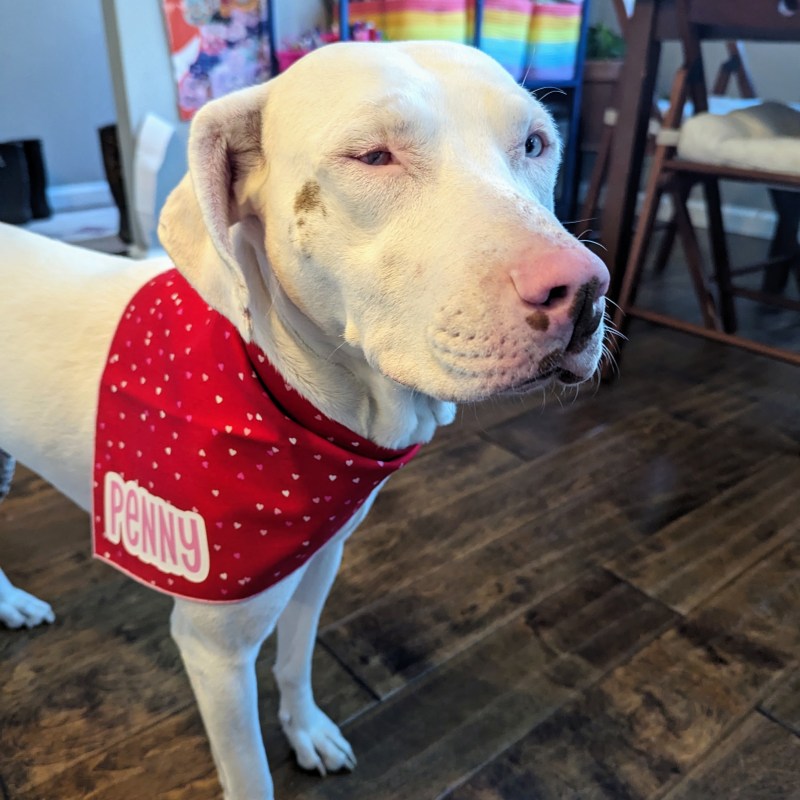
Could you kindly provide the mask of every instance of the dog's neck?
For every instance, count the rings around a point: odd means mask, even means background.
[[[257,291],[251,291],[253,330],[253,339],[285,379],[327,416],[380,446],[394,449],[429,441],[438,425],[449,424],[455,417],[455,404],[436,399],[403,386],[385,376],[368,364],[361,351],[326,333],[300,310],[287,295],[264,256],[262,232],[242,224],[235,233],[234,249],[238,258],[248,262],[244,270],[251,280],[262,282]]]

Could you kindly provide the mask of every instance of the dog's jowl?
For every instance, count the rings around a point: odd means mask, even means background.
[[[277,628],[278,717],[301,766],[323,773],[355,767],[355,755],[336,724],[314,703],[310,659],[322,607],[340,562],[345,541],[363,519],[382,484],[455,416],[455,403],[585,381],[594,376],[602,351],[607,270],[552,216],[552,198],[559,158],[558,135],[549,114],[494,61],[472,48],[442,42],[326,45],[263,86],[237,92],[203,107],[191,127],[188,174],[168,197],[158,231],[169,258],[137,262],[65,246],[8,226],[0,226],[0,438],[0,472],[13,464],[9,454],[45,477],[91,515],[95,555],[151,588],[175,596],[171,626],[201,711],[226,800],[272,800],[274,793],[258,720],[255,659],[263,640]],[[10,627],[29,627],[55,618],[51,606],[16,587],[0,571],[0,620]]]

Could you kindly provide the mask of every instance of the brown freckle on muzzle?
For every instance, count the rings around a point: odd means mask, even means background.
[[[544,332],[548,330],[550,321],[548,315],[544,312],[540,310],[536,310],[526,318],[526,322],[531,329],[535,331]]]
[[[307,181],[298,193],[295,199],[294,206],[295,215],[298,215],[304,212],[310,212],[319,209],[325,215],[325,209],[320,198],[320,185],[314,181]]]

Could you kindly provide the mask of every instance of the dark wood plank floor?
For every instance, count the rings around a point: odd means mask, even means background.
[[[368,521],[353,539],[325,613],[316,660],[316,688],[321,705],[340,721],[358,754],[355,773],[321,779],[297,769],[276,725],[276,698],[269,671],[275,645],[268,644],[260,662],[263,726],[279,800],[600,800],[789,800],[800,796],[800,370],[664,330],[635,325],[619,381],[596,391],[467,408],[410,467],[390,481]],[[59,618],[53,627],[27,632],[0,631],[0,773],[6,800],[215,800],[220,794],[201,724],[166,624],[170,602],[90,560],[87,518],[39,478],[21,469],[12,494],[0,508],[0,562],[14,580],[53,603]]]

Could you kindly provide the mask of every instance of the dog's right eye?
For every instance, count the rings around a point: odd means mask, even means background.
[[[393,162],[393,157],[391,152],[382,150],[375,150],[357,157],[357,160],[369,166],[387,166]]]
[[[539,133],[534,133],[527,137],[525,144],[525,149],[526,155],[535,158],[541,155],[545,148],[545,142],[543,137]]]

